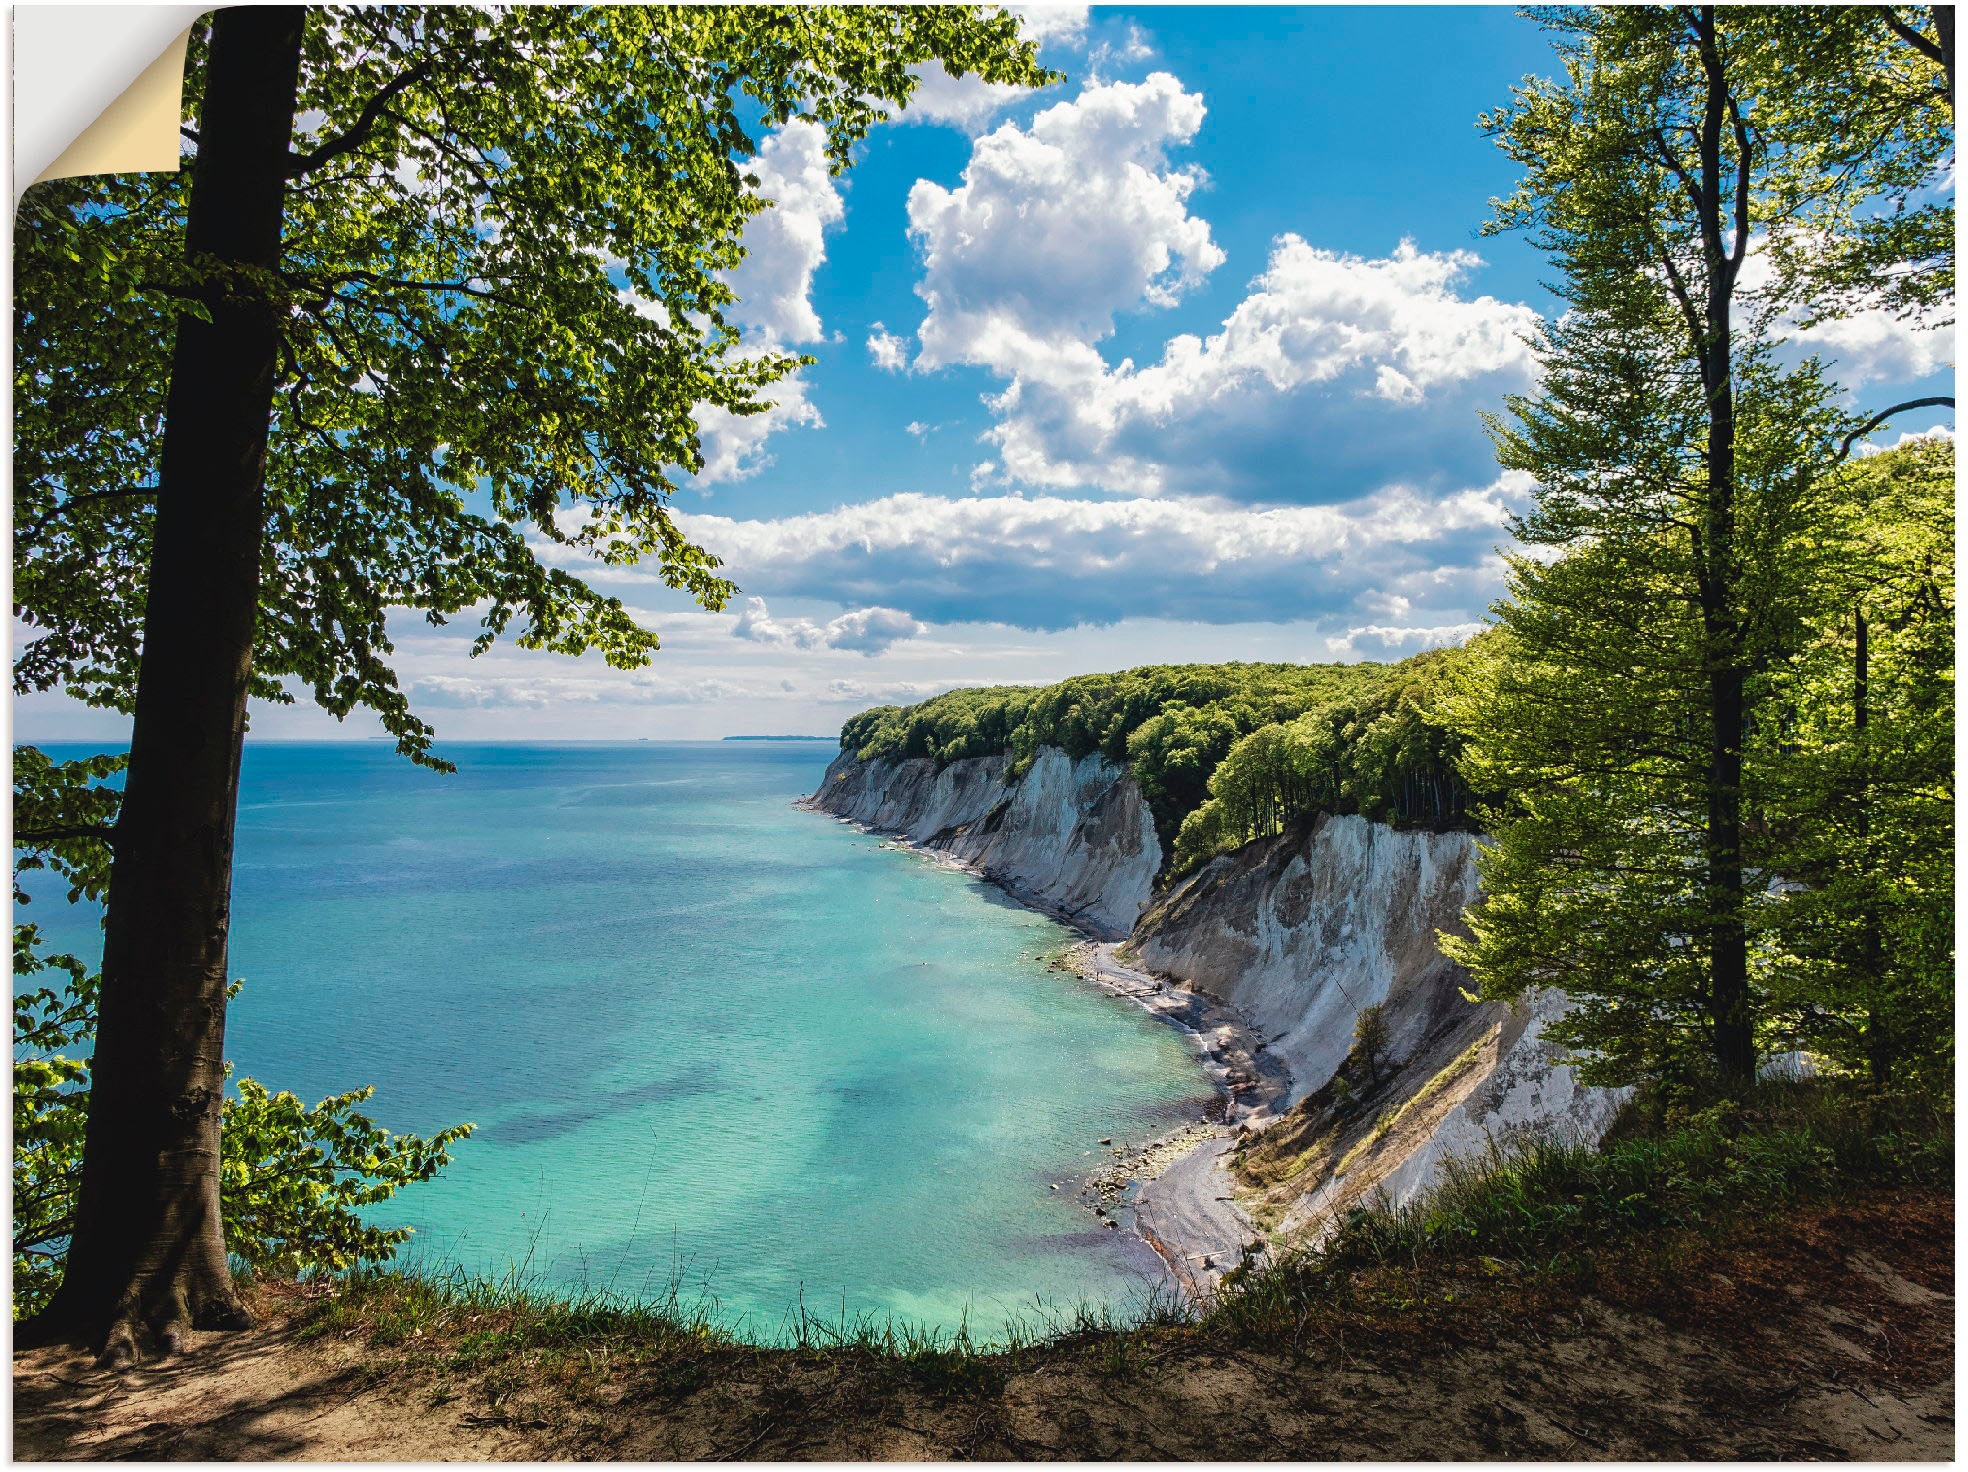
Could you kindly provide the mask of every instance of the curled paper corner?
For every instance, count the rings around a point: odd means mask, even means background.
[[[17,5],[13,15],[13,190],[15,202],[30,183],[89,174],[178,170],[182,92],[186,50],[192,24],[211,7],[197,5]]]

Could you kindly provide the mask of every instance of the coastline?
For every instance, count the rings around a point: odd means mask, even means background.
[[[1079,1198],[1098,1217],[1135,1234],[1160,1256],[1180,1290],[1197,1306],[1206,1303],[1227,1271],[1264,1261],[1263,1234],[1236,1205],[1224,1160],[1242,1135],[1269,1122],[1292,1082],[1280,1061],[1266,1051],[1262,1038],[1235,1011],[1169,978],[1157,976],[1120,959],[1126,942],[1107,939],[1072,915],[1020,891],[1019,887],[945,852],[831,810],[809,795],[795,799],[792,806],[825,816],[937,864],[986,882],[1022,907],[1057,921],[1080,937],[1054,964],[1090,986],[1131,1002],[1185,1034],[1218,1096],[1202,1121],[1181,1126],[1141,1145],[1114,1148],[1115,1163],[1080,1183]]]

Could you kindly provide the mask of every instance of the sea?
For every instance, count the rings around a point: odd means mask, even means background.
[[[372,1221],[415,1229],[402,1260],[421,1271],[481,1276],[549,1291],[683,1301],[757,1341],[784,1341],[800,1323],[866,1320],[992,1339],[1014,1324],[1043,1329],[1088,1308],[1126,1316],[1168,1289],[1159,1259],[1130,1233],[1111,1230],[1076,1200],[1076,1186],[1113,1156],[1100,1140],[1142,1142],[1200,1114],[1211,1088],[1186,1038],[1171,1027],[1047,964],[1075,936],[976,878],[801,807],[837,749],[832,741],[653,742],[449,745],[453,776],[412,767],[384,743],[247,744],[238,825],[230,970],[245,985],[228,1012],[227,1052],[236,1073],[311,1100],[372,1085],[367,1111],[385,1127],[426,1133],[464,1120],[478,1125],[443,1175],[370,1210]],[[99,915],[41,880],[26,911],[57,945],[100,957]]]

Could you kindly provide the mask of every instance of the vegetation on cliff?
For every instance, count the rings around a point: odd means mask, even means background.
[[[931,758],[941,764],[967,757],[1010,754],[1009,775],[1021,773],[1041,746],[1056,746],[1075,759],[1095,752],[1129,765],[1156,821],[1165,852],[1175,852],[1179,868],[1264,835],[1311,811],[1359,811],[1398,822],[1461,823],[1468,815],[1469,795],[1453,767],[1454,738],[1426,715],[1426,700],[1450,652],[1437,651],[1397,664],[1244,664],[1156,666],[1071,678],[1051,686],[957,689],[908,707],[881,706],[851,717],[842,727],[841,746],[862,758]]]

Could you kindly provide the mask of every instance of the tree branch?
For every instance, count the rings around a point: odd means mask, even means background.
[[[1926,407],[1955,407],[1954,399],[1949,396],[1935,396],[1903,402],[1880,412],[1867,422],[1844,437],[1833,464],[1841,463],[1850,453],[1856,441],[1863,437],[1900,412]]]
[[[436,70],[436,61],[428,59],[397,75],[368,101],[354,123],[344,132],[306,154],[293,157],[287,166],[286,174],[289,179],[304,177],[336,158],[355,150],[368,140],[388,103],[407,89],[429,78]]]
[[[1728,260],[1729,279],[1733,285],[1745,257],[1750,235],[1751,153],[1747,127],[1737,99],[1731,90],[1726,99],[1738,152],[1737,179],[1734,204],[1735,241]]]
[[[1945,64],[1944,54],[1940,46],[1921,32],[1906,24],[1897,14],[1897,8],[1892,5],[1880,5],[1873,7],[1882,14],[1888,26],[1895,34],[1927,59],[1937,64]]]
[[[74,825],[45,828],[32,828],[16,829],[12,837],[15,847],[37,847],[59,841],[77,839],[93,839],[113,844],[115,840],[114,826],[102,825]]]
[[[142,486],[125,489],[96,491],[72,495],[65,500],[51,507],[15,533],[15,544],[32,546],[36,537],[54,519],[85,503],[150,496],[155,493],[156,487]]]

